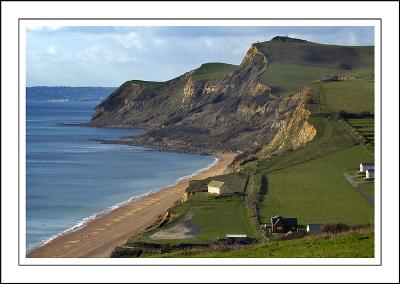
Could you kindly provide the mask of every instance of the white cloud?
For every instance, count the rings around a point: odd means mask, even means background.
[[[57,54],[58,48],[55,46],[49,46],[47,50],[47,53],[53,55]]]
[[[87,48],[82,52],[77,55],[77,59],[81,60],[83,62],[91,64],[102,64],[123,63],[129,63],[137,61],[137,58],[128,52],[124,50],[118,50],[103,46],[99,45],[94,45]]]
[[[26,30],[31,31],[54,31],[62,28],[65,26],[54,24],[56,23],[48,24],[41,24],[34,21],[26,24]]]
[[[140,38],[138,34],[134,32],[128,32],[130,33],[122,34],[112,34],[108,33],[102,34],[85,34],[84,37],[85,39],[95,43],[98,44],[102,43],[103,44],[111,44],[112,42],[116,43],[122,47],[126,49],[133,49],[131,48],[141,49],[142,47],[142,43]]]

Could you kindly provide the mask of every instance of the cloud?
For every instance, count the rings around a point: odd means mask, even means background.
[[[289,34],[289,36],[301,38],[319,43],[349,45],[371,45],[374,41],[373,27],[269,27],[265,26],[251,27],[228,27],[224,26],[214,27],[210,26],[204,27],[132,27],[90,26],[80,27],[76,26],[42,25],[43,22],[33,23],[26,28],[31,32],[27,32],[27,71],[28,85],[45,84],[47,78],[58,84],[73,85],[87,81],[94,85],[117,86],[124,80],[137,79],[161,81],[171,79],[197,67],[206,62],[222,62],[234,64],[239,64],[251,44],[260,41],[266,41],[277,35]],[[70,77],[63,76],[69,71]],[[59,72],[49,72],[49,70],[58,70]]]
[[[53,55],[57,54],[57,52],[58,48],[55,46],[49,46],[47,50],[47,53]]]
[[[48,24],[42,24],[32,21],[34,22],[28,22],[25,27],[26,27],[26,30],[34,32],[40,32],[53,31],[57,31],[65,27],[56,23]]]
[[[131,63],[137,61],[137,58],[128,52],[126,51],[113,49],[108,47],[106,47],[99,45],[94,45],[84,49],[84,50],[75,57],[82,62],[95,65],[100,64],[110,64],[121,63],[119,64]]]
[[[126,49],[130,49],[134,48],[138,49],[142,48],[142,43],[138,34],[134,32],[128,32],[130,33],[122,34],[114,34],[110,33],[100,34],[88,34],[84,35],[84,38],[89,41],[92,42],[99,44],[112,45],[110,44],[115,43],[125,48]]]

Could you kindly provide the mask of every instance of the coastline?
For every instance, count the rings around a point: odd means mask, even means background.
[[[151,225],[162,215],[177,202],[181,199],[187,186],[192,179],[203,179],[212,176],[223,174],[228,165],[232,162],[236,154],[230,153],[228,154],[218,154],[214,155],[218,160],[211,165],[208,169],[200,170],[192,175],[180,178],[175,184],[165,187],[157,191],[138,198],[133,198],[124,202],[118,207],[108,212],[100,213],[93,219],[88,222],[83,226],[65,233],[56,237],[42,246],[33,249],[27,253],[27,258],[74,258],[81,257],[85,258],[100,257],[108,257],[114,248],[122,244],[130,237],[144,230]]]

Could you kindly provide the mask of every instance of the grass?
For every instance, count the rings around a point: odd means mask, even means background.
[[[374,46],[343,46],[319,44],[310,42],[285,42],[265,41],[267,42],[257,43],[254,45],[265,54],[266,54],[270,62],[308,64],[334,67],[344,69],[369,68],[373,67],[374,61]]]
[[[285,168],[289,166],[295,165],[314,158],[318,157],[354,144],[353,139],[338,122],[326,119],[326,115],[315,114],[310,118],[310,122],[317,130],[317,134],[314,140],[297,150],[284,153],[266,160],[261,161],[257,168],[258,172],[266,171],[269,172],[276,170]]]
[[[271,63],[266,71],[260,76],[260,80],[271,87],[274,94],[277,94],[281,96],[293,95],[302,89],[313,80],[317,80],[329,75],[338,75],[350,72],[349,71],[340,69],[335,67],[312,65],[289,63]]]
[[[362,232],[352,232],[334,235],[325,235],[311,236],[301,239],[282,241],[277,241],[261,244],[246,246],[227,251],[199,250],[186,250],[160,255],[158,257],[170,258],[189,257],[204,258],[370,258],[374,257],[374,235],[373,230]]]
[[[155,88],[159,87],[165,83],[163,82],[148,81],[138,80],[133,80],[129,82],[140,84],[149,88]]]
[[[346,119],[347,123],[349,123],[365,140],[365,145],[368,151],[373,154],[374,152],[374,118],[355,118],[351,119]]]
[[[230,174],[211,177],[201,180],[196,180],[190,181],[189,187],[185,190],[190,193],[202,192],[206,192],[208,189],[207,185],[213,180],[221,181],[226,183],[228,187],[237,193],[244,193],[246,181],[246,176],[242,174],[236,173],[232,173]]]
[[[263,223],[270,223],[270,217],[279,214],[289,217],[297,217],[300,223],[319,223],[323,224],[330,223],[345,223],[350,224],[373,223],[373,209],[363,197],[346,181],[343,175],[343,171],[354,171],[358,166],[360,161],[369,160],[371,156],[359,145],[355,145],[314,159],[295,166],[289,167],[268,173],[268,192],[263,202],[261,203],[260,218]]]
[[[160,240],[154,241],[149,237],[159,229],[145,233],[142,237],[141,241],[164,243],[179,243],[183,242],[194,243],[209,243],[225,237],[226,234],[245,234],[256,238],[258,233],[255,226],[248,217],[245,203],[242,196],[234,195],[219,198],[209,194],[201,192],[194,195],[190,195],[188,201],[177,205],[171,209],[171,213],[177,216],[175,221],[162,228],[163,229],[169,228],[181,222],[189,210],[193,213],[192,222],[199,230],[193,239],[184,240]]]
[[[343,110],[349,113],[359,113],[363,111],[368,111],[374,114],[374,81],[358,80],[350,80],[348,81],[326,82],[321,82],[320,85],[321,104],[326,111],[337,112]]]
[[[223,63],[207,63],[201,65],[200,68],[196,69],[192,76],[193,81],[194,80],[218,80],[223,79],[223,78],[234,70],[238,68],[238,65],[227,64]]]

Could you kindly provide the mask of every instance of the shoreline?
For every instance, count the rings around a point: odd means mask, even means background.
[[[26,253],[26,258],[56,258],[60,257],[64,258],[87,257],[108,257],[114,248],[122,244],[130,237],[142,231],[153,224],[155,221],[177,202],[181,200],[185,190],[191,180],[197,179],[201,179],[222,174],[233,160],[236,154],[216,154],[212,155],[217,159],[208,168],[200,169],[189,176],[179,178],[175,183],[143,196],[134,197],[120,203],[121,205],[109,211],[105,212],[106,210],[99,212],[97,216],[81,226],[75,229],[68,229],[43,245],[32,249]]]
[[[175,182],[171,184],[164,187],[153,190],[148,192],[133,196],[128,199],[115,204],[91,215],[83,218],[77,222],[73,225],[60,232],[53,235],[37,243],[32,245],[30,248],[26,249],[27,254],[42,247],[56,239],[67,234],[83,229],[88,223],[95,220],[100,217],[110,213],[115,210],[135,200],[138,200],[145,197],[158,192],[164,189],[176,186],[181,182],[196,176],[205,171],[210,169],[219,163],[220,160],[221,159],[215,156],[211,156],[216,159],[206,167],[200,169],[196,171],[189,175],[178,178]]]

